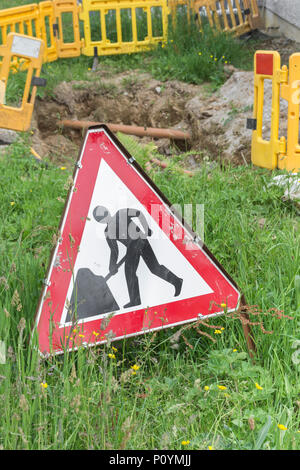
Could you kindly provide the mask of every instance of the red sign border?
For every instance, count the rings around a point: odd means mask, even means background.
[[[73,174],[73,181],[80,167],[80,161],[83,157],[83,152],[90,132],[103,130],[116,147],[119,152],[126,158],[130,164],[146,182],[154,192],[169,209],[172,205],[166,197],[154,183],[136,161],[128,151],[106,125],[102,124],[101,125],[91,126],[86,130],[77,161]],[[238,296],[236,307],[226,311],[233,311],[237,309],[243,297],[236,283],[226,271],[210,251],[205,244],[198,242],[198,237],[178,213],[172,209],[175,218],[177,217],[184,226],[185,230],[192,236],[193,243],[199,247],[220,272],[229,284],[235,289]],[[34,327],[37,328],[41,319],[42,307],[47,290],[49,286],[47,282],[51,276],[54,259],[59,243],[51,250],[49,266],[46,277],[45,286],[41,293],[36,312]],[[128,337],[135,336],[148,332],[183,324],[197,320],[201,316],[199,312],[196,317],[187,319],[174,323],[167,324],[152,328],[144,328],[144,331],[140,331],[130,334],[125,334],[112,339],[113,340],[119,340]],[[105,330],[98,340],[97,336],[87,343],[83,340],[79,343],[75,343],[75,337],[71,338],[72,344],[69,342],[68,350],[76,350],[80,345],[91,346],[107,342]],[[69,191],[59,225],[59,233],[60,233],[67,214],[72,197],[73,190],[72,186]],[[46,356],[50,352],[54,354],[62,354],[65,348],[60,344],[61,349],[53,351],[49,345],[49,352],[44,349],[40,353]],[[223,310],[204,315],[202,317],[208,318],[223,314]],[[145,308],[138,311],[126,312],[127,315],[133,315],[142,311],[145,312]],[[56,324],[56,329],[55,331],[59,328]],[[49,338],[48,334],[48,343],[50,343]],[[85,326],[91,323],[87,322]],[[55,346],[59,347],[57,342]],[[71,329],[69,331],[71,337]],[[63,327],[64,331],[67,328]]]

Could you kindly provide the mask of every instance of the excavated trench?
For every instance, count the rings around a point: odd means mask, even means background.
[[[82,141],[83,131],[59,126],[59,120],[68,119],[159,128],[170,128],[191,133],[190,141],[171,141],[167,139],[136,138],[142,143],[154,142],[160,154],[170,158],[174,154],[192,150],[187,166],[194,168],[200,165],[204,157],[214,160],[229,160],[235,164],[243,164],[250,161],[251,133],[240,132],[246,118],[252,116],[248,109],[253,96],[249,96],[249,82],[252,78],[252,73],[231,70],[233,74],[216,95],[208,95],[205,87],[183,83],[178,81],[162,82],[155,80],[148,74],[134,71],[114,75],[94,74],[90,81],[61,82],[55,89],[51,99],[37,99],[34,113],[32,146],[42,157],[46,157],[58,164],[73,164],[76,158]],[[243,89],[237,94],[237,83]],[[237,103],[232,102],[236,98]]]
[[[50,100],[37,99],[35,107],[35,116],[34,129],[36,140],[42,154],[54,152],[50,147],[57,143],[60,148],[63,141],[66,148],[79,147],[82,140],[82,132],[65,127],[61,128],[58,123],[63,119],[68,119],[140,126],[146,128],[150,127],[157,128],[170,128],[180,130],[190,130],[190,125],[184,111],[186,102],[195,92],[192,85],[187,86],[178,82],[163,84],[144,74],[135,75],[129,73],[120,75],[111,80],[105,80],[90,82],[62,82],[54,91],[54,97]],[[170,144],[168,138],[158,142],[158,149],[163,153]],[[192,148],[193,143],[178,141],[177,146],[182,151]],[[143,137],[142,141],[150,141]]]

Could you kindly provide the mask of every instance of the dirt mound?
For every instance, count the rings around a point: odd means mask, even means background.
[[[197,129],[193,134],[198,136],[198,145],[208,149],[213,155],[219,155],[223,159],[232,161],[236,163],[243,162],[250,162],[251,158],[251,131],[246,128],[246,117],[252,117],[253,105],[253,72],[235,71],[226,83],[209,99],[204,102],[202,97],[198,95],[186,103],[186,108],[190,114],[190,118]],[[263,137],[268,140],[270,136],[271,113],[272,86],[271,81],[266,80],[264,93],[265,99],[263,117]],[[287,115],[287,102],[281,99],[281,106],[280,135],[286,135]]]

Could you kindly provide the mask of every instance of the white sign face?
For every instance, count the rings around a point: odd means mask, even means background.
[[[12,45],[11,50],[12,53],[16,54],[33,58],[38,58],[40,53],[41,43],[41,41],[36,39],[30,38],[21,37],[16,35],[17,36],[14,36]]]
[[[136,274],[141,281],[139,287],[140,303],[137,308],[144,309],[174,301],[174,290],[174,285],[164,279],[162,274],[152,266],[155,262],[156,267],[163,267],[165,271],[169,273],[169,278],[175,276],[183,280],[180,294],[175,299],[178,301],[213,293],[210,287],[182,254],[169,239],[139,201],[104,160],[102,160],[100,166],[89,209],[88,215],[74,269],[74,280],[78,272],[84,268],[90,270],[92,275],[105,277],[109,272],[111,251],[105,235],[105,224],[98,223],[93,216],[93,212],[98,205],[108,209],[112,217],[119,211],[124,209],[137,210],[143,214],[152,233],[145,243],[151,245],[148,249],[150,255],[140,259],[137,263]],[[114,315],[120,315],[133,309],[123,307],[130,301],[127,286],[124,262],[119,270],[107,282],[110,290],[119,307]],[[75,282],[71,278],[66,301],[61,320],[61,326],[70,324],[67,319],[68,307],[70,303]],[[126,248],[119,243],[118,262],[126,255]],[[107,316],[109,312],[104,314],[93,316],[93,320]],[[88,317],[78,323],[89,321]],[[134,223],[138,223],[137,217]]]

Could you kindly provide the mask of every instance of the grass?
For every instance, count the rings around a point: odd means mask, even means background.
[[[205,203],[205,241],[214,254],[239,284],[249,304],[258,304],[265,312],[273,306],[292,316],[294,320],[276,319],[270,315],[262,316],[265,329],[274,331],[272,335],[263,333],[258,325],[253,327],[258,352],[255,364],[248,357],[240,323],[225,317],[211,323],[225,329],[218,335],[208,328],[216,343],[190,329],[174,342],[171,338],[176,329],[169,330],[78,352],[55,358],[41,359],[28,344],[30,330],[46,270],[53,237],[56,232],[66,194],[67,170],[38,164],[30,155],[26,140],[15,143],[0,161],[1,181],[0,205],[1,209],[0,338],[7,346],[7,363],[0,366],[0,446],[6,449],[22,448],[27,449],[177,449],[186,448],[181,441],[189,441],[187,449],[205,449],[209,446],[218,449],[294,449],[300,446],[299,421],[299,367],[292,361],[300,320],[300,307],[294,283],[299,272],[300,248],[299,222],[294,206],[281,200],[281,189],[267,186],[272,177],[272,173],[262,169],[218,167],[211,171],[204,167],[191,178],[177,170],[183,157],[177,156],[168,170],[153,169],[150,176],[173,203]],[[143,166],[149,158],[150,147],[142,148],[129,137],[121,136],[123,142]],[[288,430],[279,430],[278,424],[284,425]],[[137,372],[130,367],[139,365]]]

